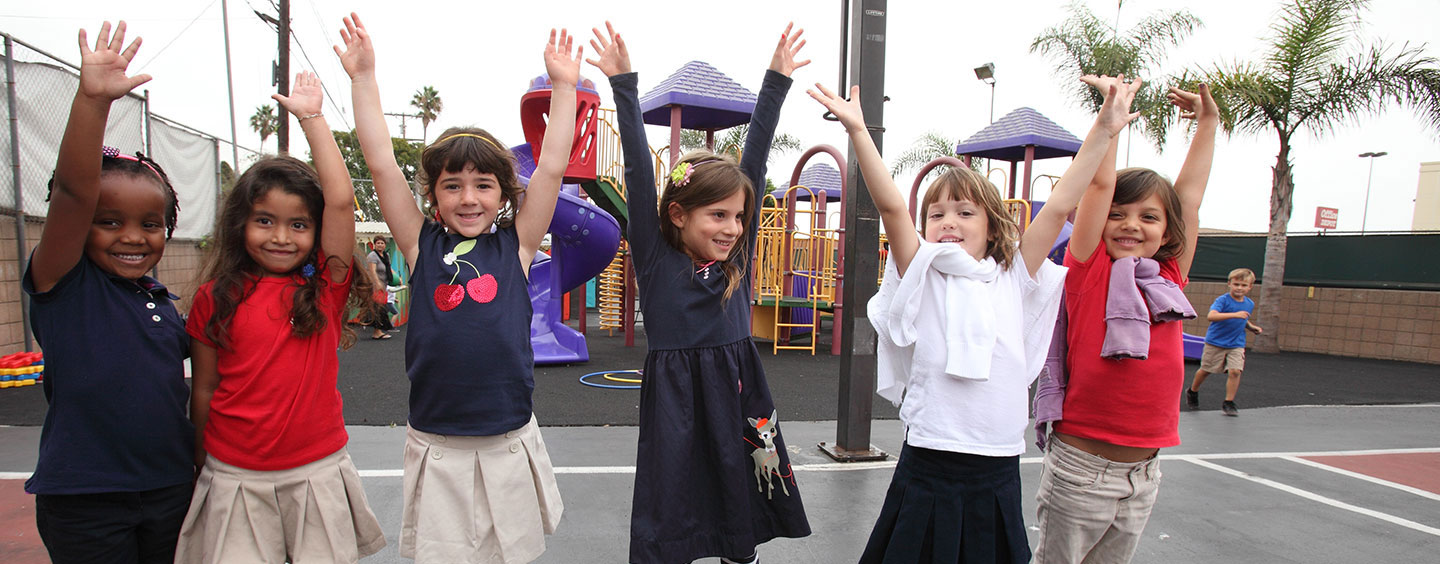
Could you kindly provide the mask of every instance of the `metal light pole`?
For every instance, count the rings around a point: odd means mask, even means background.
[[[1382,151],[1380,152],[1367,152],[1357,155],[1361,158],[1368,158],[1370,163],[1365,196],[1365,202],[1362,214],[1362,225],[1361,234],[1365,234],[1368,215],[1368,207],[1371,184],[1373,177],[1373,167],[1375,158],[1382,157],[1389,153]]]
[[[995,93],[995,85],[996,81],[994,76],[995,64],[988,62],[983,65],[974,69],[976,77],[983,82],[991,86],[992,94],[991,92],[989,122],[993,124],[994,105]]]

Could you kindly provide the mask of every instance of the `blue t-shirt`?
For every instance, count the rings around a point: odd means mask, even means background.
[[[45,358],[43,390],[49,404],[41,434],[37,467],[24,489],[31,494],[78,494],[145,491],[187,483],[194,477],[194,429],[188,417],[189,391],[184,379],[183,361],[189,354],[189,338],[166,287],[148,276],[134,281],[104,271],[84,256],[49,292],[36,292],[28,267],[21,284],[31,299],[31,325]]]
[[[1207,330],[1205,342],[1213,346],[1224,348],[1244,348],[1246,344],[1246,330],[1248,319],[1234,318],[1210,323]],[[1244,296],[1243,301],[1235,301],[1229,292],[1217,297],[1210,309],[1221,313],[1233,313],[1242,311],[1253,313],[1255,303],[1249,298]]]
[[[531,302],[518,254],[518,237],[513,226],[468,239],[446,231],[439,223],[427,221],[419,233],[416,258],[410,281],[416,296],[411,305],[406,344],[407,373],[411,381],[409,423],[413,428],[429,433],[468,436],[495,436],[524,426],[531,419],[534,357],[530,342]]]

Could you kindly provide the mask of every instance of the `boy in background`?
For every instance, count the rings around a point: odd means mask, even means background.
[[[1207,317],[1209,322],[1200,367],[1186,393],[1187,407],[1198,410],[1199,402],[1198,389],[1209,374],[1224,372],[1228,374],[1225,399],[1222,404],[1222,412],[1228,416],[1238,416],[1238,409],[1234,402],[1244,366],[1246,338],[1246,329],[1258,334],[1262,333],[1262,328],[1248,321],[1255,304],[1247,295],[1255,281],[1255,274],[1248,268],[1238,268],[1229,272],[1228,281],[1229,292],[1216,298],[1211,307]]]

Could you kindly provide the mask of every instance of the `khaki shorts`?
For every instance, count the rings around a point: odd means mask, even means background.
[[[197,481],[191,503],[180,533],[175,562],[192,563],[351,563],[380,550],[387,543],[379,523],[367,503],[361,481],[346,448],[319,460],[288,470],[264,471],[244,469],[208,457]]]
[[[545,535],[554,533],[564,509],[544,442],[533,415],[528,424],[502,435],[488,436],[438,435],[407,427],[404,461],[403,505],[400,554],[419,563],[531,562],[545,551]]]
[[[1206,343],[1203,350],[1200,369],[1210,373],[1225,373],[1231,370],[1244,371],[1245,350],[1243,347],[1233,348],[1223,348]]]

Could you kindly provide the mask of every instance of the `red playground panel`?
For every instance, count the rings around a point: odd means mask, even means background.
[[[1435,468],[1440,467],[1440,453],[1400,453],[1390,454],[1331,456],[1308,456],[1303,458],[1315,462],[1430,492],[1440,494],[1440,473],[1435,472]]]

